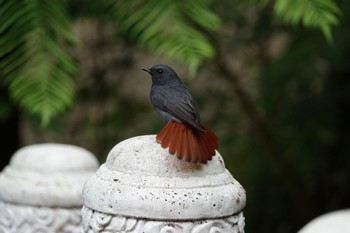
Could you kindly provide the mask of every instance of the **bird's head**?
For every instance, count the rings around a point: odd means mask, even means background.
[[[142,69],[142,70],[147,72],[151,75],[152,79],[152,85],[157,86],[163,86],[161,85],[167,86],[165,85],[171,86],[182,85],[182,83],[175,71],[170,67],[166,65],[160,64],[156,64],[158,65],[155,65],[149,69]]]

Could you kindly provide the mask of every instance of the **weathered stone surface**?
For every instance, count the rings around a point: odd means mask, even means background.
[[[340,210],[331,212],[320,216],[314,219],[302,228],[298,233],[349,233],[350,231],[350,209],[346,209],[344,210]]]
[[[82,204],[81,191],[84,183],[98,169],[98,163],[94,155],[84,149],[75,146],[62,144],[46,143],[48,144],[37,144],[25,147],[17,151],[13,156],[8,166],[4,169],[0,175],[0,232],[12,233],[25,232],[50,232],[61,233],[79,232],[81,223],[80,211]]]
[[[128,139],[118,144],[110,151],[106,163],[102,165],[94,176],[88,180],[83,189],[83,197],[84,207],[82,211],[83,217],[83,232],[97,232],[102,229],[108,232],[235,232],[243,232],[244,224],[244,218],[242,211],[245,206],[246,198],[244,189],[232,176],[226,169],[222,157],[218,152],[208,164],[193,164],[178,160],[175,156],[169,154],[167,149],[163,149],[155,140],[155,134]]]

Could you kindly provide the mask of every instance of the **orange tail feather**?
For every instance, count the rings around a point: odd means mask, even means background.
[[[156,140],[160,143],[163,148],[169,147],[169,153],[176,154],[177,158],[185,160],[185,161],[197,163],[197,162],[206,163],[209,159],[210,161],[215,154],[215,151],[218,147],[218,139],[214,133],[212,133],[207,127],[205,132],[202,132],[184,124],[172,121],[168,121],[168,123],[164,127],[157,135]]]
[[[189,139],[189,131],[184,128],[183,131],[184,129],[183,135],[184,135],[182,139],[180,140],[179,138],[179,143],[182,149],[183,155],[184,160],[189,162],[191,159],[190,150],[188,141]],[[180,156],[182,155],[177,155],[178,158],[182,157]]]

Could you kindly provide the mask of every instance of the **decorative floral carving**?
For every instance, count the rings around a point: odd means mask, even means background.
[[[70,209],[29,206],[16,205],[2,202],[0,202],[0,232],[3,233],[76,233],[80,232],[81,227],[81,223],[80,208],[72,208]]]
[[[238,214],[227,217],[212,219],[189,221],[165,221],[145,219],[140,219],[118,215],[113,215],[99,212],[84,206],[82,209],[82,219],[83,223],[82,228],[82,233],[95,233],[100,232],[107,233],[124,232],[137,233],[141,232],[148,233],[219,233],[244,233],[244,217],[242,211]]]

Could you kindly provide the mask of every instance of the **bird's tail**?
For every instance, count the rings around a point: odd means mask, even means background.
[[[213,133],[206,127],[204,133],[187,125],[182,123],[175,122],[170,120],[157,135],[156,139],[158,143],[160,143],[163,148],[169,148],[169,153],[176,155],[178,159],[182,159],[187,161],[197,163],[197,162],[206,163],[209,159],[210,161],[215,154],[215,151],[218,147],[218,140],[217,136]]]

